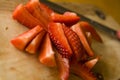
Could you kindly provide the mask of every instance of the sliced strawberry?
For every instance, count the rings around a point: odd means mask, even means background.
[[[40,26],[37,26],[32,29],[18,36],[11,40],[11,42],[14,46],[20,50],[24,50],[25,48],[32,39],[42,30],[40,29],[44,29]]]
[[[86,62],[85,61],[85,66],[88,67],[89,70],[91,70],[95,65],[98,61],[99,59],[99,57],[97,57],[95,58],[90,60]]]
[[[70,26],[76,23],[80,20],[80,17],[76,16],[78,15],[73,15],[72,11],[70,14],[70,12],[65,14],[64,15],[53,12],[51,15],[51,19],[55,22],[58,22],[63,23]],[[68,14],[68,15],[67,16],[67,14]]]
[[[65,26],[64,24],[63,27],[63,28],[65,35],[67,38],[70,45],[75,57],[74,59],[77,59],[77,61],[80,60],[81,56],[84,52],[85,51],[81,42],[78,35],[71,29],[70,28]]]
[[[116,37],[117,37],[119,41],[120,39],[120,31],[119,29],[116,33]]]
[[[64,14],[62,14],[67,16],[69,15],[70,16],[77,16],[77,14],[73,12],[66,12],[68,11],[64,12]]]
[[[80,28],[80,23],[78,23],[76,24],[71,27],[73,31],[75,31],[78,35],[83,45],[87,52],[89,56],[94,56],[94,53],[92,49],[89,44],[85,35],[85,33],[82,28],[81,26]]]
[[[68,80],[69,74],[69,59],[65,58],[63,58],[60,54],[56,52],[56,60],[59,72],[60,80]]]
[[[49,15],[53,12],[55,12],[45,4],[41,2],[40,1],[40,5],[39,5],[41,9],[45,11],[45,13],[49,14]]]
[[[79,59],[82,61],[79,62],[84,63],[87,61],[88,61],[89,57],[87,54],[86,50],[82,55],[83,56]]]
[[[89,71],[88,68],[83,65],[82,65],[79,63],[73,63],[70,67],[71,72],[79,76],[80,77],[84,80],[97,80],[97,79],[92,72]]]
[[[90,32],[86,32],[85,35],[86,33],[86,37],[90,46],[92,43],[92,36]]]
[[[31,0],[25,5],[27,6],[25,6],[28,11],[36,18],[45,26],[43,26],[46,30],[49,20],[50,22],[50,16],[47,12],[46,14],[44,9],[43,11],[40,6],[41,5],[39,1],[37,0]]]
[[[32,28],[38,25],[43,26],[44,26],[41,22],[30,14],[22,4],[21,4],[17,6],[13,13],[13,18],[22,24],[28,27],[28,28]]]
[[[52,67],[56,66],[55,55],[55,51],[53,51],[52,43],[51,42],[48,34],[46,34],[46,35],[43,42],[40,47],[39,58],[39,60],[41,63],[50,67]]]
[[[50,37],[56,47],[61,55],[64,57],[70,57],[72,55],[72,51],[69,44],[67,39],[65,35],[62,27],[63,25],[61,23],[57,23],[51,22],[49,25],[48,30]]]
[[[37,36],[32,40],[26,48],[25,51],[29,52],[31,54],[35,54],[37,52],[38,48],[41,43],[41,41],[42,41],[44,36],[46,32],[44,29],[41,29],[41,30]]]
[[[86,31],[91,33],[92,37],[96,40],[100,42],[103,42],[101,38],[94,28],[87,22],[83,21],[81,21],[80,24],[81,27]]]

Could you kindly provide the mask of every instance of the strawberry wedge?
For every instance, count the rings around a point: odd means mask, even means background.
[[[64,25],[63,24],[63,29],[66,37],[67,37],[69,43],[74,54],[74,57],[76,58],[73,58],[78,60],[76,61],[80,60],[80,59],[82,55],[83,53],[84,55],[84,51],[85,51],[83,46],[80,40],[78,35],[71,29],[68,27]]]
[[[61,80],[68,80],[69,74],[69,70],[70,68],[69,63],[69,59],[61,57],[63,56],[57,52],[56,53],[56,60],[58,68],[60,79]]]
[[[99,59],[99,57],[97,57],[95,58],[90,60],[86,62],[85,61],[85,66],[88,67],[89,70],[91,70],[95,65],[98,61]]]
[[[48,30],[50,37],[52,41],[61,55],[64,57],[71,57],[72,53],[72,51],[69,44],[67,39],[65,35],[62,27],[63,25],[61,23],[57,23],[51,22],[50,24],[49,22]]]
[[[82,65],[79,63],[75,63],[77,62],[73,63],[72,64],[70,68],[71,72],[74,73],[74,74],[79,76],[80,77],[84,80],[97,80],[96,76],[94,76],[94,74],[88,70],[88,68],[86,66]]]
[[[42,43],[40,47],[39,56],[39,61],[43,64],[47,66],[52,67],[56,66],[55,56],[55,52],[53,50],[52,44],[50,40],[50,38],[48,34],[46,34],[46,35],[43,42]]]
[[[91,46],[92,42],[92,36],[90,32],[86,32],[85,35],[86,33],[86,37],[90,46]]]
[[[37,52],[38,48],[40,45],[46,32],[44,29],[41,29],[41,30],[37,36],[29,43],[25,50],[27,52],[31,54],[35,54]]]
[[[40,6],[41,6],[40,2],[37,0],[30,0],[26,5],[25,7],[34,17],[38,19],[41,23],[41,24],[45,25],[43,26],[46,30],[47,28],[47,26],[50,20],[50,13],[49,15],[46,11],[45,13],[45,10],[42,10]]]
[[[52,21],[57,22],[63,23],[69,26],[70,26],[76,23],[80,20],[80,16],[79,18],[75,13],[71,12],[67,12],[62,15],[63,14],[59,14],[54,12],[51,14],[51,17]]]
[[[85,31],[90,32],[93,38],[99,42],[103,42],[101,38],[96,31],[88,22],[82,21],[81,20],[80,25],[84,30]]]
[[[26,9],[23,4],[19,4],[14,11],[12,16],[14,16],[12,17],[20,23],[29,28],[32,28],[38,25],[43,26],[44,26],[39,20],[31,15]]]
[[[22,34],[18,36],[11,40],[11,42],[14,46],[20,50],[24,50],[25,48],[32,39],[42,30],[40,29],[44,29],[40,26],[37,26],[32,29],[26,32],[25,32]]]
[[[38,0],[40,4],[39,6],[41,9],[41,10],[50,15],[53,11],[54,12],[52,9],[45,4],[41,2]]]
[[[81,27],[80,28],[80,23],[78,23],[74,25],[70,28],[77,33],[83,45],[87,52],[89,56],[94,56],[94,53],[88,42],[87,37],[86,39],[85,33]]]

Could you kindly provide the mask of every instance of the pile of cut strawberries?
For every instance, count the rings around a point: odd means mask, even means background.
[[[93,39],[97,41],[102,43],[102,40],[98,34],[95,30],[88,22],[82,21],[81,21],[79,16],[77,16],[77,14],[73,12],[65,12],[64,14],[60,14],[55,12],[47,6],[39,1],[40,0],[29,0],[25,5],[21,4],[18,5],[15,9],[12,15],[13,17],[13,19],[17,20],[19,23],[29,28],[29,30],[19,35],[11,40],[11,43],[18,49],[22,51],[24,51],[31,54],[39,54],[38,58],[39,58],[40,63],[50,67],[56,67],[58,68],[60,80],[68,80],[70,72],[71,73],[72,73],[79,76],[80,77],[84,80],[97,80],[97,77],[93,74],[92,69],[98,61],[100,57],[95,55],[93,49],[92,51],[91,45],[93,41]]]

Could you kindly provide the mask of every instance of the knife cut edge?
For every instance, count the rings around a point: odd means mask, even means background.
[[[67,11],[74,12],[79,16],[82,21],[86,21],[90,23],[92,26],[102,30],[103,31],[107,33],[120,40],[120,33],[119,35],[120,31],[117,31],[104,25],[99,23],[84,16],[74,11],[68,9],[64,7],[50,1],[46,0],[41,0],[39,1],[45,4],[55,11],[56,12],[63,14],[63,13]]]

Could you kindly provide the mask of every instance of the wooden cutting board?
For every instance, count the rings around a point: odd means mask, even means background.
[[[22,52],[13,47],[11,43],[10,44],[10,40],[19,34],[20,34],[28,29],[23,26],[16,21],[12,19],[12,13],[16,6],[20,3],[25,3],[28,1],[26,0],[0,0],[0,80],[41,80],[59,80],[57,75],[58,73],[57,69],[47,67],[41,64],[38,60],[37,55],[31,55],[24,52]],[[103,33],[98,30],[98,31],[103,39],[104,43],[102,44],[96,42],[92,45],[96,54],[101,55],[101,59],[97,64],[94,69],[94,71],[96,71],[102,73],[105,79],[106,80],[118,80],[120,77],[120,68],[119,70],[120,64],[120,42],[114,39]],[[102,20],[95,15],[93,11],[94,7],[90,5],[86,5],[74,3],[58,3],[64,6],[79,12],[80,13],[101,23],[107,25],[112,28],[116,29],[120,29],[120,25],[111,17],[112,16],[106,15],[107,19],[106,20]],[[71,74],[70,79],[68,80],[79,80],[81,79]]]

